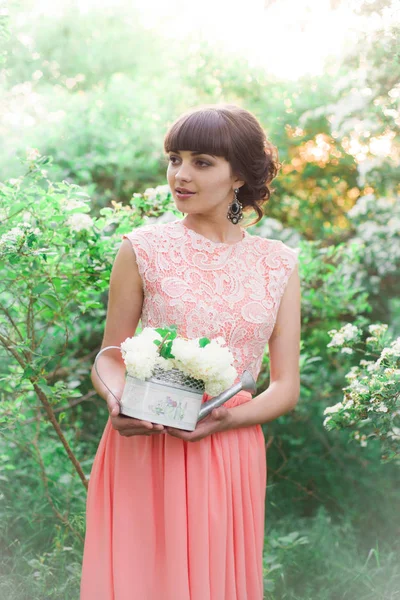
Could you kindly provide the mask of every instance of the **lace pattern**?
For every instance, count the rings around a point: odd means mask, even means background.
[[[243,229],[243,239],[235,244],[214,242],[188,228],[178,219],[169,223],[145,225],[122,237],[130,240],[143,283],[144,300],[141,318],[142,326],[159,327],[164,325],[177,324],[179,335],[189,338],[223,336],[235,357],[234,365],[238,373],[237,382],[246,368],[257,379],[266,345],[274,328],[279,307],[285,288],[298,260],[296,251],[279,240],[273,240],[251,235]]]

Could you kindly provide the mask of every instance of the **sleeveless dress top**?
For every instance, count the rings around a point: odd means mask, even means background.
[[[260,369],[265,347],[273,330],[284,289],[297,261],[297,253],[279,240],[272,240],[250,235],[246,230],[242,230],[243,237],[241,241],[231,244],[215,242],[188,228],[180,219],[163,225],[152,224],[137,229],[126,237],[131,241],[144,285],[144,303],[142,311],[142,326],[156,327],[167,324],[177,324],[178,335],[188,338],[223,336],[235,358],[234,366],[239,373],[235,381],[239,381],[243,369],[248,369],[256,380]]]
[[[263,554],[267,473],[265,438],[260,424],[212,434],[196,442],[186,442],[169,434],[123,437],[112,426],[108,417],[94,460],[89,482],[86,510],[86,529],[80,595],[80,600],[263,600]],[[143,283],[144,299],[141,318],[142,326],[157,327],[176,323],[179,335],[187,338],[223,336],[234,355],[238,378],[247,368],[257,380],[266,344],[273,330],[283,293],[297,261],[297,253],[282,242],[251,235],[244,229],[242,241],[231,244],[214,242],[190,229],[180,219],[169,223],[145,225],[123,236],[130,240]],[[253,396],[242,390],[224,405],[228,408],[250,402]],[[212,397],[204,393],[203,402]]]

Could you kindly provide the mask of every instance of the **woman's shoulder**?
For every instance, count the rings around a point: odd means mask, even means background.
[[[173,244],[175,239],[179,234],[176,228],[176,221],[162,222],[146,222],[135,228],[130,232],[123,234],[122,238],[128,238],[132,245],[140,247],[149,254],[150,252],[165,251],[165,249]]]
[[[286,254],[290,256],[298,256],[299,248],[294,248],[285,243],[281,240],[262,236],[258,235],[249,234],[251,239],[253,240],[253,244],[257,246],[262,250],[274,253],[281,253],[284,255]]]

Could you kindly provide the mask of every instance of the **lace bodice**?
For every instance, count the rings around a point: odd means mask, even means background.
[[[296,251],[279,240],[274,240],[251,235],[244,228],[242,240],[233,244],[214,242],[190,229],[179,219],[169,223],[145,225],[122,237],[130,239],[144,287],[144,300],[141,318],[142,326],[156,327],[177,324],[178,335],[188,338],[223,336],[235,358],[234,366],[239,374],[235,381],[239,381],[243,370],[248,369],[257,381],[266,345],[274,328],[279,307],[286,285],[298,259]]]

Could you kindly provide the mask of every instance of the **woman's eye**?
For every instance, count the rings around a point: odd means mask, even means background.
[[[199,160],[195,161],[199,164],[207,166],[210,166],[210,164],[205,161]],[[170,162],[172,162],[172,164],[177,164],[173,161],[178,157],[172,156],[170,156],[169,159]]]

